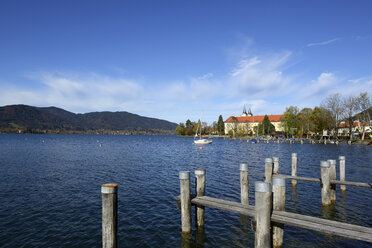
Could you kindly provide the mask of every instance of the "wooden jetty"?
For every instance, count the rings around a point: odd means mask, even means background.
[[[190,204],[197,206],[196,213],[198,217],[197,228],[204,228],[204,220],[199,220],[199,218],[204,218],[205,207],[213,208],[248,216],[254,217],[255,243],[255,247],[282,247],[283,241],[284,225],[289,225],[325,233],[368,242],[372,242],[372,228],[336,221],[304,215],[289,212],[285,210],[285,179],[296,180],[292,185],[296,185],[298,181],[307,181],[320,183],[322,194],[322,205],[327,205],[336,200],[332,198],[331,190],[331,186],[336,184],[371,188],[371,183],[349,182],[342,180],[335,180],[336,175],[331,172],[331,165],[335,164],[335,161],[321,161],[320,166],[321,174],[321,178],[298,177],[296,172],[291,174],[293,176],[277,174],[279,165],[274,165],[275,173],[273,173],[273,163],[279,163],[279,158],[267,158],[265,161],[265,182],[255,182],[255,205],[249,205],[248,196],[248,164],[240,164],[241,202],[229,201],[207,196],[205,194],[205,170],[203,170],[203,179],[196,179],[196,189],[203,189],[203,195],[197,192],[195,197],[192,200],[190,195],[186,196],[181,192],[191,192],[183,187],[190,187],[190,182],[185,183],[191,179],[184,176],[186,174],[190,175],[190,172],[180,172],[180,184],[181,196],[176,196],[175,199],[181,202],[181,212],[182,232],[191,232],[190,228],[184,228],[184,222],[189,220],[184,220],[184,216],[191,216],[191,209]],[[297,167],[297,155],[292,155],[292,168]],[[345,157],[340,155],[340,159],[343,169],[345,168]],[[200,175],[199,169],[195,175]],[[198,213],[203,210],[203,215]]]

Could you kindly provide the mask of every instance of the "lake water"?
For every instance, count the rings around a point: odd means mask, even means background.
[[[202,150],[192,144],[192,138],[183,138],[172,136],[126,136],[94,135],[22,135],[0,134],[0,247],[101,247],[101,200],[100,185],[109,182],[119,183],[118,229],[119,247],[182,247],[180,215],[174,196],[179,194],[178,172],[185,170],[192,171],[197,168],[206,168],[206,195],[240,202],[239,163],[249,163],[250,201],[254,205],[254,181],[262,180],[265,157],[280,156],[280,174],[290,174],[291,153],[298,152],[298,176],[320,177],[320,160],[337,159],[341,155],[346,156],[346,177],[348,181],[371,182],[372,174],[372,148],[363,146],[294,144],[250,144],[236,140],[231,141],[220,138],[214,139],[213,144],[206,146]],[[322,210],[319,184],[299,181],[296,190],[292,190],[289,179],[287,185],[286,211],[320,217],[326,216],[335,220],[371,227],[372,223],[372,190],[367,188],[347,187],[346,195],[342,195],[337,185],[337,202],[331,210],[326,212]],[[194,247],[254,247],[254,233],[250,228],[249,219],[236,214],[210,208],[206,208],[205,221],[205,232],[201,234],[196,232],[194,223],[189,246]],[[284,247],[371,247],[370,243],[329,235],[285,225]],[[193,192],[195,179],[191,176],[191,188]]]

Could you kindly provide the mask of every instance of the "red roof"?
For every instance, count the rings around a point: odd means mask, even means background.
[[[354,127],[359,126],[368,126],[368,125],[357,122],[353,122],[353,125]],[[350,126],[348,122],[347,123],[343,123],[339,124],[338,128],[339,127],[341,128],[345,127],[349,127]]]
[[[240,117],[230,116],[226,121],[225,119],[225,123],[232,122],[246,123],[253,122],[262,122],[265,116],[263,115],[259,115],[261,116],[238,116]],[[279,122],[283,115],[268,115],[270,122]]]

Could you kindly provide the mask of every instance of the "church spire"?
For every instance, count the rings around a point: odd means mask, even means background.
[[[248,116],[253,116],[251,109],[250,107],[248,111]]]
[[[241,116],[246,116],[249,114],[247,114],[245,105],[244,104],[243,112]]]

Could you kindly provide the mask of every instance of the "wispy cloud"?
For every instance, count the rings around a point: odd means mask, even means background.
[[[237,65],[232,71],[230,75],[229,82],[230,92],[232,92],[234,97],[238,96],[255,97],[263,97],[271,95],[275,92],[279,95],[283,93],[282,89],[286,87],[291,82],[291,78],[289,75],[285,75],[284,70],[291,56],[291,52],[287,51],[282,53],[263,56],[256,56],[240,60]]]
[[[322,72],[316,80],[313,80],[307,85],[302,89],[302,97],[309,98],[314,97],[320,95],[325,95],[329,93],[329,91],[335,88],[338,80],[334,74],[329,72]]]
[[[337,41],[341,40],[341,38],[335,38],[333,39],[321,42],[311,43],[307,44],[307,47],[320,46],[328,45]]]
[[[103,110],[118,110],[136,106],[136,102],[143,96],[143,87],[138,83],[134,81],[120,78],[113,78],[92,73],[88,75],[74,75],[66,73],[33,73],[27,77],[32,79],[37,89],[21,90],[18,88],[12,88],[0,93],[0,104],[21,103],[46,106],[58,106],[72,111],[81,112]]]

